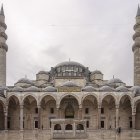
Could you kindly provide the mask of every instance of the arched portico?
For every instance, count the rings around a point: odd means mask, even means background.
[[[135,116],[136,114],[135,118],[136,116],[135,121],[135,128],[138,130],[140,130],[140,99],[138,99],[135,104],[136,108],[136,113]]]
[[[113,96],[110,94],[105,95],[107,96],[103,96],[101,104],[101,116],[100,125],[101,129],[112,129],[116,128],[116,118],[115,120],[116,114],[116,101],[114,97],[115,96]]]
[[[119,127],[121,127],[123,129],[131,129],[132,127],[132,111],[131,102],[131,98],[127,95],[125,95],[120,98],[119,107],[119,119],[118,123]]]
[[[45,95],[47,96],[43,96],[43,98],[41,98],[40,104],[41,108],[40,115],[41,121],[40,119],[41,126],[39,126],[43,129],[50,129],[51,127],[51,119],[57,118],[58,117],[58,113],[56,107],[56,101],[54,97],[50,95]]]
[[[97,129],[98,127],[98,104],[97,97],[93,95],[88,95],[84,97],[82,101],[82,112],[83,118],[87,120],[86,124],[87,126],[87,128],[92,129]]]
[[[13,130],[19,130],[19,128],[20,124],[19,126],[20,118],[20,112],[19,99],[14,95],[13,95],[9,97],[8,102],[8,114],[7,125],[8,129]]]
[[[38,115],[37,100],[31,95],[29,95],[25,97],[23,101],[24,108],[23,109],[23,128],[26,130],[30,130],[38,128]]]
[[[4,105],[3,101],[0,100],[0,130],[4,130],[5,129],[4,126],[5,119],[4,114]]]
[[[60,113],[60,118],[74,118],[75,119],[79,117],[78,114],[79,116],[78,111],[79,113],[79,105],[78,101],[75,97],[71,95],[66,95],[68,96],[65,96],[61,99],[60,104],[60,109],[59,107]]]

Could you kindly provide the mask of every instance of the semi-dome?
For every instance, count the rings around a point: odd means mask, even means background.
[[[57,89],[55,87],[51,86],[47,86],[47,87],[42,90],[42,91],[49,92],[57,92]]]
[[[86,87],[82,88],[82,91],[88,92],[92,92],[97,91],[93,86],[87,85],[89,86],[84,86]]]
[[[116,91],[121,92],[128,92],[129,90],[124,86],[120,86],[116,88]]]
[[[63,83],[62,86],[63,87],[78,87],[78,85],[72,81],[67,81]]]
[[[26,78],[22,78],[18,80],[17,83],[23,83],[32,84],[34,83],[30,80]]]
[[[16,86],[11,90],[15,92],[21,92],[25,90],[23,88],[19,86]]]
[[[41,90],[37,87],[33,86],[26,88],[25,91],[32,92],[39,92]]]
[[[113,92],[114,90],[114,89],[108,86],[102,86],[100,89],[100,91],[107,92]]]
[[[56,65],[56,67],[65,66],[78,66],[83,67],[85,66],[77,62],[73,61],[64,61],[66,62],[62,62]]]
[[[102,74],[102,72],[98,70],[96,70],[90,73],[94,74]]]
[[[140,96],[140,86],[132,86],[134,87],[130,88],[130,92],[131,91],[135,94],[135,98],[137,96]]]
[[[117,78],[113,78],[109,80],[108,83],[108,84],[119,83],[124,83],[119,79]]]

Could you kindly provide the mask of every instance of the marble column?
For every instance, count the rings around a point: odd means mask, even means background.
[[[56,111],[57,119],[61,118],[60,117],[60,109],[58,108],[56,108]]]
[[[41,123],[41,105],[38,105],[38,129],[41,129],[42,128]]]
[[[101,106],[98,106],[98,129],[101,129]]]
[[[7,130],[8,129],[7,126],[8,121],[7,120],[8,116],[8,112],[6,110],[4,113],[4,129]]]
[[[82,120],[82,108],[79,108],[78,113],[78,119],[81,120]]]
[[[8,125],[8,105],[6,105],[6,107],[4,109],[4,129],[7,130],[8,130],[7,123]]]
[[[136,113],[133,113],[132,116],[132,128],[135,129],[136,129],[135,123],[136,119],[135,121],[136,117]]]
[[[74,121],[73,126],[73,135],[75,138],[76,132],[76,125]]]
[[[116,105],[116,128],[120,127],[119,126],[119,107],[120,106]]]
[[[23,105],[20,105],[20,130],[23,130]]]

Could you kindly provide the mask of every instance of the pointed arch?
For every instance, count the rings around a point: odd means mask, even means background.
[[[42,101],[45,97],[49,97],[49,96],[53,98],[55,101],[57,105],[57,99],[55,95],[47,93],[43,94],[39,99],[38,103],[40,106]]]
[[[116,96],[112,93],[106,93],[102,96],[101,101],[101,106],[103,101],[107,96],[109,96],[113,97],[114,101],[115,101],[115,105],[117,105],[117,101]]]
[[[60,107],[60,104],[63,99],[68,96],[70,96],[74,97],[77,101],[79,106],[81,105],[81,101],[78,96],[72,93],[67,93],[63,95],[62,95],[59,100],[58,103],[58,107]]]
[[[34,98],[38,106],[38,98],[33,94],[27,93],[29,94],[25,94],[23,97],[22,102],[21,100],[21,105],[24,105],[24,102],[26,98],[30,96]]]

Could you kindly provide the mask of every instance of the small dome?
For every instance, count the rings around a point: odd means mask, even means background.
[[[50,92],[57,92],[57,89],[56,88],[52,86],[49,86],[45,88],[44,87],[43,91]]]
[[[96,71],[91,72],[91,74],[102,74],[102,72],[98,70],[94,70]]]
[[[100,91],[107,92],[111,92],[116,91],[114,89],[108,86],[104,86],[100,88]]]
[[[78,66],[83,67],[85,66],[77,62],[73,61],[66,61],[61,63],[60,63],[56,65],[56,67],[65,66]]]
[[[83,88],[82,91],[88,92],[92,92],[97,91],[93,86],[87,86]]]
[[[78,87],[77,84],[71,81],[67,81],[61,86],[64,87]]]
[[[38,74],[49,74],[49,72],[47,71],[39,71]]]
[[[23,88],[19,86],[16,86],[11,90],[15,92],[21,92],[25,90]]]
[[[41,90],[37,87],[33,86],[26,88],[25,91],[32,92],[39,92]]]
[[[17,83],[23,83],[32,84],[34,83],[30,80],[26,78],[21,78],[20,81],[19,79]]]
[[[108,84],[119,83],[123,83],[120,79],[116,78],[112,78],[114,79],[110,79],[108,82]]]
[[[120,86],[116,88],[116,91],[121,92],[128,92],[129,90],[124,86]]]
[[[134,87],[130,88],[130,92],[131,90],[135,95],[135,97],[140,96],[140,86],[132,86]]]

